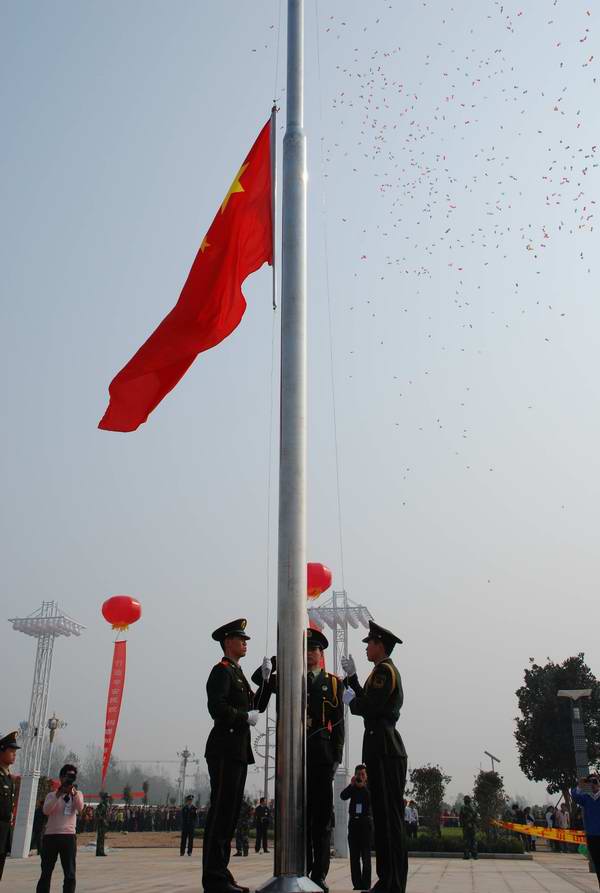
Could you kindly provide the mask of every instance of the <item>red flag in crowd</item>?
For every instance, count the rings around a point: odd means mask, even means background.
[[[98,427],[107,430],[126,432],[136,430],[185,373],[199,353],[215,346],[233,332],[244,314],[246,303],[241,288],[246,277],[266,263],[272,264],[273,247],[271,201],[270,121],[264,127],[233,181],[199,250],[177,303],[149,338],[109,385],[110,403]]]

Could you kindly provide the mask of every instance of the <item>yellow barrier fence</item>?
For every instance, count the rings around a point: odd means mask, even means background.
[[[553,840],[577,844],[586,844],[586,836],[584,831],[558,829],[554,828],[550,829],[539,826],[513,823],[509,822],[494,820],[493,824],[518,833]]]

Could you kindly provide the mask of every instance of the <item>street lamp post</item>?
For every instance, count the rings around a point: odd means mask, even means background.
[[[494,773],[495,769],[494,762],[499,763],[502,761],[501,760],[486,750],[483,753],[491,759],[492,769],[490,770]]]
[[[581,698],[590,698],[593,689],[585,689],[567,690],[563,689],[557,692],[557,697],[568,698],[570,702],[571,714],[571,723],[576,774],[578,779],[587,776],[589,772],[587,742],[583,720],[579,703]],[[589,873],[595,872],[592,860],[588,852]]]
[[[559,690],[556,696],[570,699],[571,722],[576,772],[578,778],[586,776],[589,771],[587,743],[583,721],[581,713],[581,709],[578,702],[582,698],[589,698],[592,693],[592,689],[580,689],[576,690]]]
[[[67,723],[57,718],[54,712],[48,720],[47,725],[49,732],[49,747],[46,773],[46,777],[50,778],[53,751],[54,747],[55,736],[58,729],[62,729],[66,727]]]

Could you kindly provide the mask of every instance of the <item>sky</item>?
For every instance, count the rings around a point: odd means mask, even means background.
[[[542,803],[546,795],[520,773],[514,739],[515,695],[530,657],[558,660],[582,651],[596,674],[598,450],[600,446],[596,210],[598,187],[597,9],[579,0],[533,0],[523,6],[486,0],[308,1],[306,11],[306,127],[309,151],[309,281],[308,560],[327,563],[340,590],[404,639],[393,655],[404,679],[405,703],[399,724],[412,768],[436,762],[451,776],[448,797],[471,790],[475,773],[496,754],[509,793]],[[86,628],[80,638],[56,642],[49,707],[69,723],[60,740],[78,753],[101,741],[113,634],[99,612],[106,597],[126,592],[140,600],[144,616],[128,633],[127,684],[114,755],[125,760],[172,760],[186,744],[201,759],[209,730],[204,681],[220,654],[210,632],[225,621],[245,615],[251,637],[247,675],[275,648],[278,314],[271,309],[271,271],[265,267],[246,281],[247,314],[232,336],[197,362],[139,431],[127,435],[98,431],[110,381],[175,303],[197,249],[236,172],[277,99],[281,147],[285,107],[285,8],[277,2],[124,2],[40,4],[21,0],[2,5],[0,97],[3,108],[1,254],[4,287],[1,305],[3,613],[22,617],[52,598]],[[0,625],[0,652],[10,669],[2,700],[2,724],[11,729],[27,716],[35,642]],[[361,721],[350,720],[350,763],[360,759]],[[358,630],[350,633],[361,676],[369,670]]]

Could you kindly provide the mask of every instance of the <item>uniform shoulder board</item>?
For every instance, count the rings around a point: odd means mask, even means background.
[[[383,661],[379,663],[373,672],[373,683],[374,687],[383,687],[384,683],[378,684],[376,681],[378,672],[384,668],[390,673],[392,680],[392,686],[391,691],[394,691],[396,684],[396,673],[394,667],[387,662]],[[385,674],[381,674],[380,678],[382,679]]]

